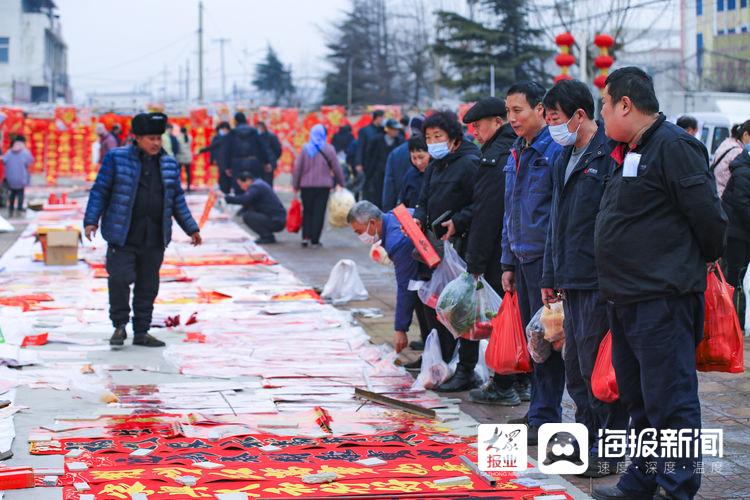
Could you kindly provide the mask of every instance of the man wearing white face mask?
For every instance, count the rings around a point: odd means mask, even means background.
[[[409,329],[414,311],[419,302],[416,291],[409,290],[409,281],[418,279],[418,263],[412,257],[414,246],[410,239],[402,233],[400,224],[394,215],[390,212],[383,214],[377,206],[367,201],[360,201],[351,208],[347,216],[347,221],[364,244],[371,246],[371,257],[377,258],[379,263],[386,265],[392,262],[394,266],[397,284],[394,330],[394,347],[396,352],[400,352],[407,346],[408,341],[406,333]]]
[[[589,431],[589,444],[597,443],[599,429],[626,429],[628,415],[619,401],[609,404],[596,400],[591,391],[591,378],[600,343],[609,329],[606,304],[599,293],[594,251],[594,228],[606,178],[612,171],[611,147],[604,131],[604,126],[594,120],[594,101],[590,91],[584,83],[574,80],[562,80],[549,90],[542,101],[553,140],[565,147],[552,168],[552,199],[541,283],[542,300],[545,305],[558,300],[558,292],[564,293],[565,325],[565,344],[564,360],[567,390],[576,405],[576,422],[586,425]],[[589,469],[583,474],[588,477],[600,477],[616,471],[616,463],[604,464],[605,460],[597,458],[596,448],[591,447]]]

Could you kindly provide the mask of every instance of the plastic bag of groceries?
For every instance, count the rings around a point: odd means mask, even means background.
[[[347,221],[347,216],[352,207],[356,202],[354,195],[348,189],[341,189],[335,191],[330,195],[327,208],[328,214],[328,222],[330,226],[340,228],[348,226]]]
[[[427,337],[422,355],[422,360],[420,372],[412,386],[412,390],[429,389],[439,386],[451,376],[451,372],[449,366],[443,360],[438,333],[434,328]]]
[[[492,332],[492,319],[496,316],[501,304],[501,299],[483,278],[476,279],[470,274],[465,272],[444,287],[439,299],[436,309],[438,318],[455,337],[460,337],[472,340],[479,340],[489,338]]]
[[[526,332],[529,351],[533,360],[537,363],[542,363],[548,359],[553,349],[559,352],[563,350],[565,334],[563,326],[564,320],[564,312],[562,302],[558,301],[542,307],[538,310],[529,323],[526,328]]]
[[[441,261],[432,273],[431,279],[422,285],[418,291],[418,295],[422,303],[433,309],[436,308],[440,295],[446,285],[458,277],[461,273],[466,271],[466,264],[457,253],[449,241],[444,241],[444,254]]]
[[[333,268],[325,285],[321,295],[322,298],[331,300],[335,304],[342,304],[350,301],[367,300],[369,296],[359,275],[356,263],[349,259],[342,259]]]

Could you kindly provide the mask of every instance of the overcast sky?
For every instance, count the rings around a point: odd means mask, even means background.
[[[151,90],[157,96],[161,95],[166,63],[168,85],[173,93],[179,78],[179,67],[189,64],[191,73],[190,90],[194,97],[197,91],[197,44],[198,0],[57,0],[64,38],[68,45],[68,68],[76,99],[82,99],[90,92],[132,91],[136,85],[151,84]],[[292,65],[295,78],[302,78],[301,84],[319,78],[326,68],[323,58],[326,53],[324,30],[340,18],[349,5],[349,0],[204,0],[204,87],[207,95],[218,95],[221,83],[219,44],[212,41],[219,38],[231,38],[225,49],[227,73],[227,91],[231,93],[232,83],[242,85],[252,74],[255,64],[264,56],[267,43],[272,45],[284,63]]]

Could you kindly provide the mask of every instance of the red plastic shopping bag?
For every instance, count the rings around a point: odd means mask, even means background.
[[[619,399],[619,392],[615,372],[612,361],[612,333],[610,330],[602,340],[599,346],[597,357],[594,366],[591,380],[592,392],[595,397],[601,401],[607,403],[612,403]]]
[[[531,359],[527,347],[526,338],[518,304],[517,294],[508,292],[503,300],[497,315],[492,321],[493,329],[485,355],[485,360],[488,367],[497,374],[506,375],[521,373],[528,373],[532,371]]]
[[[710,273],[707,278],[707,286],[705,294],[705,308],[704,335],[696,350],[696,363],[698,371],[712,371],[734,373],[740,373],[744,371],[744,356],[743,335],[733,303],[734,288],[726,282],[721,269],[717,266],[717,273]]]
[[[297,233],[301,229],[302,221],[302,209],[300,201],[295,197],[292,201],[288,212],[286,226],[288,232],[293,233]]]

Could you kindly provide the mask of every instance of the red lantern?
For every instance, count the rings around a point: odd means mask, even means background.
[[[555,59],[556,64],[561,67],[561,73],[555,77],[555,82],[566,79],[572,79],[569,75],[569,67],[576,63],[576,59],[570,52],[570,50],[575,41],[574,37],[568,32],[556,35],[555,42],[560,48],[560,52]]]
[[[555,41],[556,45],[570,47],[575,43],[575,40],[571,33],[566,32],[556,36]]]
[[[568,53],[561,53],[556,56],[555,61],[558,66],[564,67],[568,67],[575,64],[575,57]]]
[[[599,75],[594,80],[594,85],[598,87],[602,92],[605,86],[605,82],[609,72],[609,68],[613,65],[614,61],[613,57],[609,55],[609,48],[614,45],[614,40],[610,35],[604,34],[597,34],[594,39],[594,43],[599,49],[599,55],[594,60],[594,64],[599,70]]]
[[[614,61],[612,57],[608,55],[600,55],[595,58],[594,63],[597,68],[602,69],[606,69],[611,67]]]
[[[597,47],[602,48],[608,48],[612,47],[614,43],[614,39],[610,35],[606,34],[599,34],[595,36],[594,43]]]

